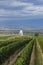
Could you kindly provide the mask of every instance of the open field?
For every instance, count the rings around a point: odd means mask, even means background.
[[[36,37],[33,36],[35,35],[28,35],[30,34],[22,36],[15,34],[6,34],[8,35],[4,34],[0,34],[0,65],[43,65],[43,36],[39,36],[38,38]]]

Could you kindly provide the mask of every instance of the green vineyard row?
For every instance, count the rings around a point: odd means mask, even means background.
[[[16,39],[4,41],[0,41],[0,48],[4,46],[10,45],[10,44],[19,42],[25,40],[29,39],[27,38],[16,38]]]
[[[43,53],[43,36],[42,38],[38,38],[39,43]]]
[[[0,50],[0,65],[8,58],[13,54],[19,49],[24,46],[26,45],[24,44],[26,44],[32,39],[24,39],[26,40],[21,40],[15,43],[14,41],[13,43],[9,45],[9,44],[6,46],[1,47]]]
[[[34,40],[32,40],[32,42],[31,40],[29,44],[27,44],[27,45],[24,49],[24,50],[20,56],[18,58],[14,65],[29,65],[31,55],[33,46],[34,44]]]

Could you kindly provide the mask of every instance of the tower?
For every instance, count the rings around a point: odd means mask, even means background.
[[[21,29],[19,33],[21,37],[22,35],[23,37],[23,31]]]

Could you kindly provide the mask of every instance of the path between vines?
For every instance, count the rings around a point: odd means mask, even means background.
[[[35,45],[34,43],[33,50],[31,55],[30,64],[28,65],[35,65]],[[36,38],[36,43],[41,57],[41,61],[43,65],[43,55],[42,50],[37,39]]]
[[[24,49],[24,47],[21,49],[20,49],[17,51],[16,52],[14,55],[10,56],[10,58],[3,64],[1,65],[13,65],[13,62],[14,64],[17,59],[19,55],[20,57],[21,52],[22,53]],[[31,56],[30,63],[29,65],[36,65],[34,64],[35,58],[35,42],[34,44]],[[43,54],[40,46],[37,39],[36,38],[38,48],[42,59],[42,63],[43,61]]]
[[[35,44],[34,44],[31,56],[30,63],[29,65],[34,65],[35,53]]]
[[[13,65],[13,62],[14,64],[17,59],[19,55],[20,56],[21,53],[23,52],[24,48],[23,46],[22,48],[16,51],[16,53],[11,56],[10,57],[7,61],[4,61],[6,62],[1,65]]]

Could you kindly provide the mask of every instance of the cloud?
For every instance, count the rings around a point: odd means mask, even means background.
[[[34,6],[29,6],[25,8],[24,7],[24,11],[28,13],[31,12],[33,16],[34,15],[42,14],[43,16],[43,6],[42,6],[32,5]]]
[[[24,6],[33,5],[33,3],[28,3],[20,1],[12,1],[12,3],[11,1],[9,5],[12,6],[18,6],[16,7],[20,6]]]
[[[0,9],[0,16],[15,16],[19,14],[19,12],[15,10],[16,11],[10,10]]]
[[[36,1],[43,2],[43,0],[38,0]]]
[[[8,5],[13,6],[24,6],[28,4],[23,2],[18,1],[14,1],[12,2]]]
[[[43,4],[42,6],[40,5],[35,5],[34,3],[26,2],[21,1],[23,2],[15,0],[2,0],[4,1],[0,1],[0,6],[3,7],[5,4],[6,8],[1,8],[0,9],[0,16],[11,17],[16,17],[14,18],[19,17],[25,17],[34,16],[38,16],[43,15]],[[2,4],[3,6],[1,6]],[[8,7],[9,7],[9,8],[8,9]],[[23,8],[20,8],[21,7]],[[11,8],[11,9],[10,10],[10,8]],[[13,8],[13,9],[12,10],[12,8]]]

